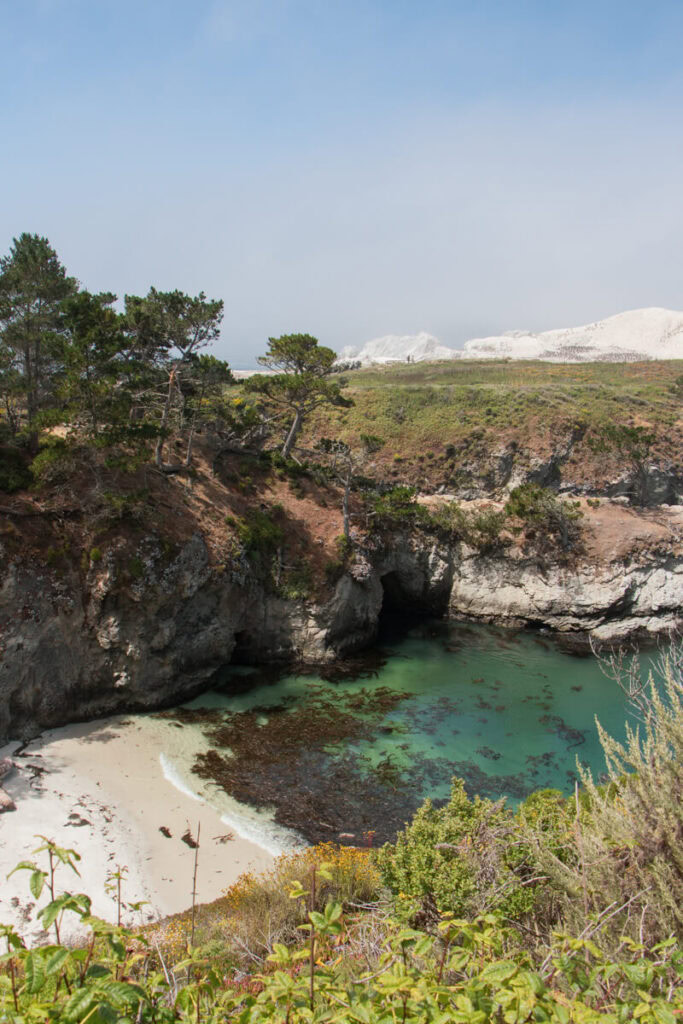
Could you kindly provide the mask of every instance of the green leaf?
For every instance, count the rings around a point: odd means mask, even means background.
[[[425,935],[416,942],[412,950],[413,955],[417,957],[422,957],[429,953],[434,944],[434,938]]]
[[[58,972],[66,963],[69,959],[71,954],[69,950],[62,947],[57,947],[55,951],[51,954],[46,963],[45,968],[46,974],[49,976]]]
[[[102,964],[96,963],[89,966],[85,976],[89,980],[107,977],[111,977],[111,971]]]
[[[83,988],[75,991],[66,1002],[63,1009],[63,1015],[68,1020],[76,1021],[81,1020],[92,1007],[95,1002],[96,995],[93,989]]]
[[[46,929],[50,927],[64,908],[67,894],[64,894],[55,900],[50,902],[37,914],[42,919],[43,927]]]
[[[668,1004],[660,1000],[657,1000],[652,1006],[652,1011],[655,1018],[659,1024],[676,1024],[676,1017]]]
[[[106,992],[108,996],[112,999],[130,1006],[137,1006],[140,1000],[145,998],[144,990],[140,986],[127,982],[113,980],[101,984],[102,989]]]
[[[268,961],[281,965],[286,965],[291,963],[292,957],[287,947],[279,943],[275,943],[273,947],[273,951],[267,958]]]
[[[24,962],[24,968],[27,992],[32,995],[38,993],[44,985],[46,980],[46,973],[42,955],[36,952],[33,952],[28,954]]]
[[[34,871],[38,870],[36,865],[34,862],[26,861],[21,861],[16,864],[14,868],[10,871],[6,877],[8,878],[17,871],[22,870],[27,870]]]
[[[513,977],[518,972],[518,965],[508,962],[498,962],[488,966],[483,970],[479,976],[481,980],[493,984],[499,984]]]
[[[97,1006],[95,1018],[89,1016],[88,1021],[96,1024],[97,1020],[101,1021],[104,1024],[116,1024],[119,1019],[119,1014],[116,1009],[106,1002],[100,1002]]]
[[[40,870],[35,870],[31,875],[29,883],[30,890],[35,899],[39,899],[41,895],[46,877],[46,873]]]

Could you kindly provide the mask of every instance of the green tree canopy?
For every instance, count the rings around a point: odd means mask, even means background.
[[[14,239],[8,255],[0,259],[0,385],[6,407],[11,397],[20,394],[24,404],[29,431],[34,432],[39,411],[47,405],[53,396],[57,380],[58,358],[55,339],[63,327],[62,301],[78,292],[78,284],[75,278],[69,277],[47,238],[34,234],[25,233]],[[15,417],[9,419],[18,427],[17,401],[14,402]]]
[[[134,341],[126,329],[126,318],[111,308],[117,297],[111,293],[93,294],[83,291],[63,303],[64,332],[60,338],[60,356],[63,367],[58,393],[64,404],[59,415],[99,444],[127,443],[144,441],[156,436],[157,430],[150,415],[134,416],[133,411],[149,379],[149,370],[144,360],[131,351]]]
[[[248,379],[245,385],[248,391],[259,393],[271,403],[289,414],[289,426],[282,450],[283,458],[289,457],[306,418],[315,408],[323,404],[350,405],[350,400],[343,398],[342,389],[346,382],[342,379],[332,380],[336,355],[332,349],[319,345],[318,340],[309,334],[291,334],[269,339],[268,354],[259,358],[258,363],[276,372],[271,376],[257,375]]]
[[[171,420],[175,412],[181,422],[185,408],[186,390],[183,382],[193,361],[200,351],[218,338],[223,315],[223,300],[208,300],[203,292],[193,297],[178,290],[163,293],[152,287],[146,297],[125,296],[126,323],[133,339],[132,351],[143,355],[149,364],[160,368],[161,378],[152,397],[160,407],[159,416],[159,434],[155,452],[155,460],[158,468],[165,472],[178,472],[185,464],[164,464],[163,451],[165,440],[170,432]]]

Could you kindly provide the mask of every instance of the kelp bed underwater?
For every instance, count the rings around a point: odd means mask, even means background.
[[[202,707],[202,697],[188,706],[162,713],[178,725],[199,730],[211,748],[196,754],[192,771],[243,804],[271,811],[277,824],[296,831],[309,842],[333,841],[376,844],[392,839],[428,795],[438,804],[448,798],[452,776],[463,778],[469,796],[507,797],[515,803],[537,788],[553,787],[570,793],[576,777],[576,757],[600,771],[601,755],[594,715],[616,736],[624,736],[625,701],[617,685],[604,676],[596,659],[572,657],[540,634],[426,621],[402,639],[346,666],[337,665],[323,677],[310,672],[293,674],[227,669],[220,690]]]

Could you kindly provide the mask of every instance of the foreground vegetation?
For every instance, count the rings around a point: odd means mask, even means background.
[[[613,668],[637,707],[640,721],[621,746],[601,732],[607,771],[600,781],[583,772],[582,785],[569,800],[553,790],[535,793],[515,812],[486,800],[469,801],[456,779],[450,803],[437,809],[427,802],[396,841],[380,850],[318,847],[282,857],[265,876],[244,876],[220,901],[135,933],[91,918],[88,897],[58,892],[55,870],[77,868],[76,854],[45,842],[38,852],[48,864],[24,863],[35,899],[47,888],[49,901],[40,914],[55,942],[29,951],[10,927],[1,929],[7,948],[0,966],[0,1020],[9,1021],[117,1022],[301,1021],[416,1022],[541,1022],[641,1021],[645,1024],[674,1024],[683,1015],[683,857],[683,657],[678,646],[662,659],[662,681],[645,685]],[[84,945],[71,949],[60,941],[63,915],[75,912],[91,935]]]

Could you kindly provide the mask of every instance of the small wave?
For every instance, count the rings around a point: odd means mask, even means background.
[[[281,827],[257,814],[252,816],[232,808],[229,814],[221,813],[221,820],[241,837],[257,845],[267,852],[276,857],[284,853],[307,845],[304,840],[294,832]]]
[[[273,856],[278,856],[284,852],[306,845],[304,841],[294,832],[279,826],[258,812],[244,807],[226,795],[225,799],[229,800],[230,808],[227,814],[223,808],[215,807],[223,822],[234,832],[242,838],[254,843]],[[186,796],[200,803],[209,802],[192,790],[184,780],[181,773],[166,754],[160,753],[159,758],[164,778]]]
[[[164,777],[179,791],[190,798],[201,803],[205,803],[204,799],[197,794],[187,785],[174,765],[164,753],[160,753],[159,758]]]

